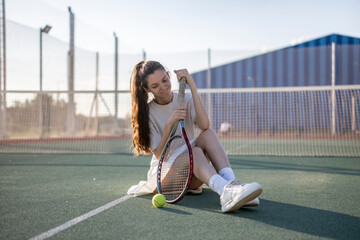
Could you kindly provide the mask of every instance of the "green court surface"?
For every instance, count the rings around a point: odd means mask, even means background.
[[[240,155],[269,156],[273,155],[296,156],[344,156],[351,157],[360,156],[360,138],[348,139],[339,139],[335,138],[323,139],[302,138],[298,139],[294,138],[275,138],[224,138],[220,139],[225,151],[230,155]],[[93,153],[114,154],[130,154],[132,149],[131,146],[131,140],[127,138],[85,138],[63,139],[59,138],[49,139],[19,139],[12,142],[5,140],[0,142],[0,154],[5,153],[53,153],[57,154],[66,153],[76,153],[89,154]]]
[[[200,196],[188,195],[177,204],[167,204],[164,208],[156,209],[151,204],[151,196],[124,198],[129,187],[145,179],[149,165],[150,157],[135,158],[131,155],[119,154],[0,154],[0,196],[1,206],[0,215],[0,239],[29,239],[54,229],[58,232],[49,239],[168,239],[172,238],[209,239],[360,239],[360,158],[285,157],[231,156],[230,161],[238,179],[245,182],[258,181],[263,187],[264,191],[260,198],[260,207],[243,209],[232,213],[221,213],[218,195],[206,187]],[[85,217],[78,223],[64,229],[56,228],[89,213],[95,213],[90,217]],[[99,208],[115,200],[120,200],[101,212]]]

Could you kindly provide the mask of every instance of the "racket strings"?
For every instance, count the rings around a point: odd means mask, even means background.
[[[184,140],[182,139],[174,139],[170,146],[165,154],[165,158],[161,170],[161,191],[165,198],[169,201],[173,200],[179,197],[183,192],[187,185],[189,174],[190,169],[189,160],[189,154]]]

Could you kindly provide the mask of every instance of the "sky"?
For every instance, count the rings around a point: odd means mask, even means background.
[[[37,29],[48,24],[52,26],[51,35],[61,40],[68,41],[69,37],[68,7],[70,6],[76,17],[76,29],[77,33],[75,43],[87,49],[113,52],[112,41],[114,31],[119,38],[121,52],[141,52],[143,48],[146,52],[155,53],[201,51],[209,48],[220,50],[240,50],[255,49],[265,51],[288,46],[288,45],[334,33],[360,37],[360,0],[215,0],[70,0],[6,0],[6,17],[11,20]],[[99,44],[108,41],[112,44]]]
[[[360,0],[208,0],[32,0],[5,0],[6,18],[12,23],[7,25],[7,89],[18,89],[19,85],[24,90],[39,90],[39,29],[48,24],[52,26],[51,31],[43,36],[43,72],[43,90],[67,90],[67,56],[69,37],[69,6],[75,15],[75,45],[85,51],[76,50],[75,90],[94,90],[96,85],[95,68],[95,52],[100,52],[100,65],[99,90],[112,90],[114,86],[114,32],[119,38],[119,90],[129,90],[129,79],[133,66],[142,59],[142,52],[145,51],[148,59],[158,60],[171,71],[175,69],[187,68],[191,73],[207,69],[208,65],[207,49],[211,49],[211,66],[213,67],[316,38],[335,33],[357,37],[360,37]],[[176,83],[174,73],[171,81]]]

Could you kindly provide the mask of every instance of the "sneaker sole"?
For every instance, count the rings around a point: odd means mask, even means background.
[[[223,209],[221,210],[225,213],[232,212],[237,210],[250,201],[254,199],[259,196],[262,192],[262,190],[261,186],[257,184],[258,189],[256,189],[253,191],[248,195],[239,201],[233,206],[231,208],[224,211]]]
[[[260,201],[259,200],[255,201],[256,198],[254,198],[254,199],[249,202],[248,202],[241,207],[255,207],[259,206]]]

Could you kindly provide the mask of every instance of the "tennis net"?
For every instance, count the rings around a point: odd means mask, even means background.
[[[208,110],[212,125],[218,132],[227,153],[234,155],[278,155],[301,156],[360,156],[360,89],[358,84],[357,86],[327,87],[301,87],[267,88],[229,89],[205,90],[200,92]]]
[[[218,134],[226,152],[230,155],[276,155],[299,156],[360,156],[360,85],[351,86],[323,87],[250,88],[242,89],[199,89],[200,95],[208,112],[211,122],[211,126]],[[0,123],[0,153],[119,153],[131,153],[131,136],[130,121],[131,101],[129,91],[75,91],[71,93],[64,91],[47,91],[43,92],[29,91],[7,91],[6,98],[8,105],[5,110],[1,108],[1,114],[6,116]],[[74,104],[69,103],[69,94],[73,94]],[[1,92],[4,100],[5,92]]]

